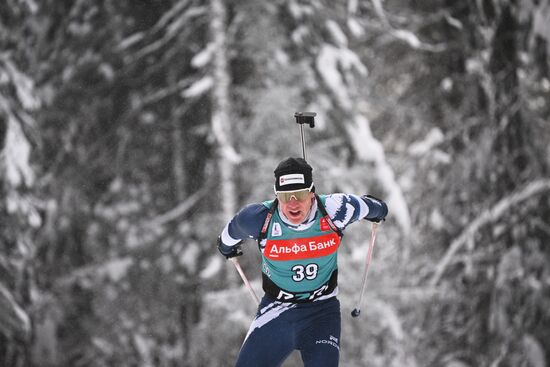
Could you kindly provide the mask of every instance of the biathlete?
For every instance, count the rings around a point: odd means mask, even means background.
[[[337,282],[338,273],[337,256],[342,237],[342,232],[348,225],[361,219],[377,222],[384,220],[388,213],[387,205],[382,201],[373,197],[338,193],[327,195],[316,195],[313,181],[312,168],[303,158],[289,158],[279,163],[275,171],[275,200],[246,205],[227,223],[218,239],[218,250],[228,259],[242,254],[241,244],[248,238],[257,239],[262,258],[262,286],[265,293],[242,346],[236,363],[236,367],[271,367],[280,366],[293,350],[299,350],[305,367],[329,367],[338,366],[339,358],[341,321]]]

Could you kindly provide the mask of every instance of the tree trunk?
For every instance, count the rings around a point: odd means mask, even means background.
[[[176,116],[172,121],[172,151],[173,151],[172,155],[173,159],[172,162],[173,167],[174,187],[175,197],[178,203],[184,202],[186,189],[185,184],[185,175],[184,146],[182,136],[182,121]]]
[[[34,283],[33,274],[34,246],[32,233],[34,229],[40,226],[41,220],[35,207],[29,204],[34,199],[31,190],[35,181],[35,172],[30,162],[32,147],[31,142],[25,132],[24,126],[34,126],[34,121],[28,113],[37,108],[40,103],[34,94],[34,83],[27,73],[18,69],[17,63],[9,57],[0,57],[0,73],[6,79],[0,91],[0,366],[24,366],[29,360],[28,350],[32,342],[33,324],[28,310],[32,308],[31,290]]]
[[[527,150],[527,139],[529,126],[525,123],[521,111],[521,100],[519,82],[517,74],[519,66],[517,43],[518,31],[518,23],[509,6],[505,6],[502,10],[493,41],[491,58],[489,68],[493,80],[495,93],[494,97],[496,108],[495,114],[496,136],[494,143],[495,164],[496,174],[493,179],[498,185],[498,194],[503,195],[516,188],[527,175],[529,160]]]
[[[213,65],[214,85],[212,97],[212,129],[216,140],[218,144],[218,162],[220,174],[220,184],[221,200],[223,216],[224,220],[228,220],[235,212],[237,206],[235,184],[233,174],[235,165],[240,160],[232,145],[233,138],[230,123],[230,98],[229,94],[230,78],[230,74],[228,68],[226,38],[226,10],[224,2],[220,0],[212,0],[211,5],[212,17],[210,25],[212,40],[215,46]]]

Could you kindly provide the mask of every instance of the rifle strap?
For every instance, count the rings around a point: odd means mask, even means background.
[[[319,210],[321,211],[321,213],[329,225],[332,230],[337,233],[340,238],[344,237],[343,236],[343,233],[340,228],[339,228],[335,225],[330,217],[327,212],[325,207],[320,198],[319,195],[315,194],[315,195]]]
[[[267,231],[269,226],[269,224],[274,213],[278,206],[278,199],[276,198],[273,202],[270,208],[263,225],[262,227],[259,235],[257,241],[260,248],[261,250],[261,241],[266,238]]]

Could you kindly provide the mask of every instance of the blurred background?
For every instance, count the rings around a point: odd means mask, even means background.
[[[361,316],[353,319],[349,314],[357,301],[370,232],[368,221],[349,226],[339,258],[343,324],[340,366],[544,367],[550,365],[550,2],[546,0],[405,0],[163,0],[2,0],[0,14],[0,366],[54,366],[232,366],[256,309],[232,264],[219,255],[214,244],[225,223],[243,205],[273,198],[273,169],[284,157],[301,156],[299,128],[293,117],[295,111],[316,111],[316,128],[305,127],[307,152],[318,193],[340,192],[376,195],[389,203],[390,215],[379,231]],[[240,263],[260,294],[260,257],[255,242],[249,241]],[[299,355],[294,353],[284,366],[301,366]]]

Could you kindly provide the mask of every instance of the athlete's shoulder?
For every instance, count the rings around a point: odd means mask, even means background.
[[[266,216],[270,206],[265,204],[269,202],[266,202],[262,203],[252,203],[245,206],[238,212],[237,216],[244,218],[247,218],[261,216]]]
[[[269,211],[269,208],[263,203],[253,203],[245,206],[236,214],[229,224],[229,234],[234,238],[255,238],[258,236]]]
[[[328,206],[336,210],[343,206],[347,205],[347,204],[352,206],[355,208],[359,209],[361,205],[361,198],[357,195],[341,193],[334,193],[326,195],[319,195],[324,202],[328,210]]]

